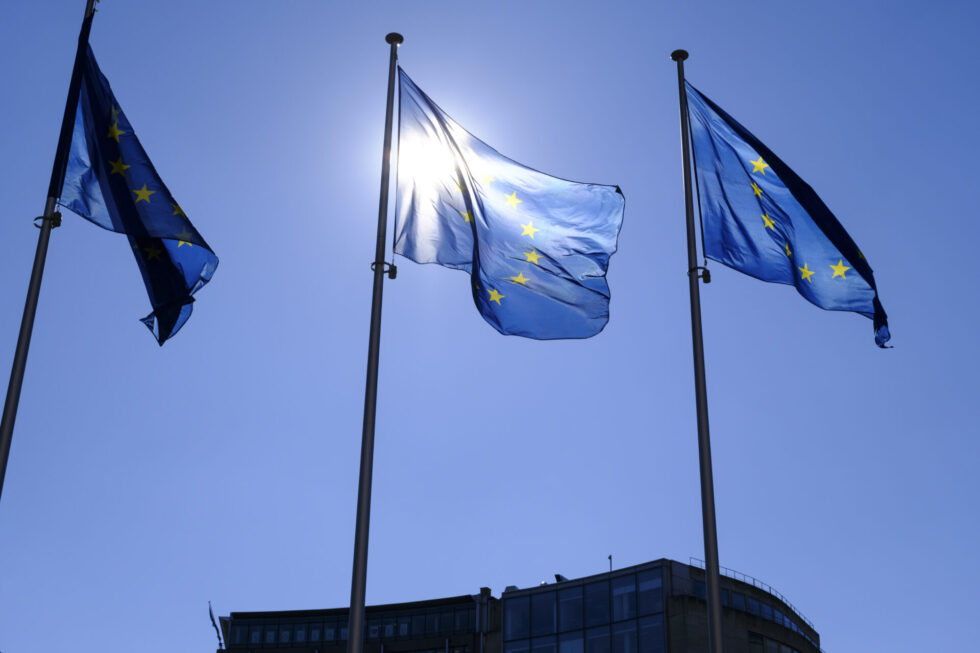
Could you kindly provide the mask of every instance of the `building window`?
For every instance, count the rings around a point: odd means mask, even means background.
[[[663,612],[657,615],[639,618],[638,653],[663,653],[665,649],[664,622]]]
[[[294,640],[297,643],[305,643],[307,634],[307,624],[298,624],[295,629]]]
[[[504,636],[505,640],[510,640],[529,637],[530,613],[529,596],[524,596],[511,599],[507,599],[504,603],[504,619],[505,631]]]
[[[660,568],[640,572],[637,577],[638,583],[638,610],[640,615],[650,614],[663,611],[662,573]]]
[[[745,601],[745,597],[742,593],[732,592],[731,599],[732,603],[732,607],[737,610],[744,612],[746,610]]]
[[[556,596],[555,592],[547,592],[539,594],[531,595],[531,636],[536,636],[552,634],[556,631],[556,617],[555,600]]]
[[[282,624],[279,630],[279,643],[290,643],[291,639],[292,629],[292,625]]]
[[[763,636],[757,633],[748,632],[749,649],[749,653],[800,653],[788,645]]]
[[[608,581],[593,583],[585,586],[585,626],[593,626],[609,623],[609,585]]]
[[[324,624],[323,636],[323,640],[328,642],[336,640],[337,626],[336,622],[328,622]]]
[[[612,628],[612,653],[637,653],[637,632],[635,620],[631,620],[614,624]]]
[[[610,653],[610,645],[609,630],[608,626],[601,626],[603,627],[593,628],[586,631],[586,653]]]
[[[757,616],[760,615],[760,606],[759,601],[750,597],[747,599],[748,609],[749,613]]]
[[[693,581],[693,592],[694,596],[702,600],[706,600],[706,586],[704,582],[698,581]]]
[[[584,653],[584,646],[583,633],[580,631],[560,635],[559,640],[559,653]]]
[[[421,637],[425,635],[425,630],[426,618],[424,614],[416,614],[411,617],[412,621],[412,636],[417,637]]]
[[[310,626],[310,630],[309,634],[311,642],[319,642],[321,638],[322,625],[318,624],[313,624]]]
[[[504,645],[504,653],[529,653],[529,644],[527,640],[519,640],[517,641],[509,642]]]
[[[583,623],[582,612],[582,599],[583,593],[582,586],[577,586],[559,591],[558,596],[558,623],[560,631],[565,631],[574,630],[582,628]]]
[[[761,607],[761,611],[763,618],[772,621],[773,619],[773,613],[772,608],[768,605],[762,602]],[[781,619],[780,622],[781,625]]]
[[[434,611],[428,611],[426,615],[426,634],[429,635],[439,633],[439,613]]]
[[[252,625],[250,631],[250,635],[249,642],[252,644],[261,644],[261,626],[257,625]]]
[[[556,653],[556,638],[553,636],[541,637],[535,638],[531,640],[531,653]]]
[[[397,620],[398,628],[398,637],[408,637],[410,633],[412,616],[405,615],[403,616],[399,616]]]
[[[636,615],[636,596],[635,579],[633,575],[613,579],[611,583],[612,597],[612,611],[613,621],[620,621],[626,619],[633,619]]]
[[[457,608],[454,613],[455,618],[454,631],[458,633],[474,631],[475,625],[475,607],[468,607],[466,608]]]
[[[266,644],[275,644],[276,642],[277,629],[275,625],[267,625],[265,628],[265,640],[264,640]]]

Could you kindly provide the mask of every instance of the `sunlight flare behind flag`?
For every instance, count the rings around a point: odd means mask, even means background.
[[[856,312],[873,319],[876,343],[882,347],[890,338],[886,314],[879,300],[871,267],[850,236],[812,189],[770,150],[746,129],[691,85],[686,83],[695,165],[700,193],[704,232],[704,248],[707,257],[761,280],[792,285],[809,301],[824,309]]]
[[[194,293],[210,281],[219,260],[188,219],[156,172],[97,65],[89,46],[84,57],[80,94],[70,152],[59,204],[106,229],[126,234],[143,277],[153,310],[143,321],[161,345],[178,331],[190,316]]]
[[[396,203],[395,252],[420,263],[433,263],[470,272],[472,297],[482,316],[501,333],[539,339],[584,338],[598,334],[609,320],[609,289],[605,277],[610,257],[616,250],[625,202],[619,187],[567,181],[538,172],[505,157],[463,129],[416,86],[400,67],[398,187]]]

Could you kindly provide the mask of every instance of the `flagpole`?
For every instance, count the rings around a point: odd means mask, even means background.
[[[60,225],[60,214],[55,212],[57,200],[61,192],[74,125],[81,84],[82,64],[95,11],[93,6],[97,0],[87,0],[65,108],[43,215],[34,221],[40,220],[40,232],[23,315],[17,343],[0,426],[0,496],[2,491],[15,421],[26,367],[26,363],[38,302],[45,262],[52,228]]]
[[[380,196],[375,261],[371,265],[374,275],[367,371],[356,518],[354,550],[348,635],[348,653],[361,653],[363,646],[367,561],[377,393],[383,282],[386,273],[394,279],[395,269],[393,265],[388,267],[384,260],[386,236],[391,139],[397,54],[397,46],[403,42],[402,35],[392,32],[384,38],[390,46],[390,54]]]
[[[720,595],[720,577],[709,430],[699,284],[702,269],[697,264],[697,254],[692,189],[687,101],[685,86],[683,63],[688,57],[688,52],[680,49],[671,53],[671,59],[677,63],[680,104],[681,132],[687,239],[688,262],[697,417],[706,579],[708,615],[708,640],[710,653],[722,653],[723,648]]]

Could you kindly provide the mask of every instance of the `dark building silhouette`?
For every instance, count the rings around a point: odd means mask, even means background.
[[[497,600],[486,587],[473,595],[367,607],[365,653],[699,653],[708,651],[704,572],[701,567],[663,559],[644,564],[572,580],[556,575],[556,581],[529,588],[508,587]],[[820,653],[818,632],[783,596],[762,582],[726,569],[722,578],[724,650],[728,653]],[[234,612],[219,621],[228,650],[242,653],[346,653],[347,608],[338,609],[271,612]]]

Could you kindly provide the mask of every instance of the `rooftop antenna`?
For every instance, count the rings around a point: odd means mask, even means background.
[[[610,554],[608,555],[609,565],[609,569],[610,573],[611,573],[613,569],[612,564],[612,554]]]

